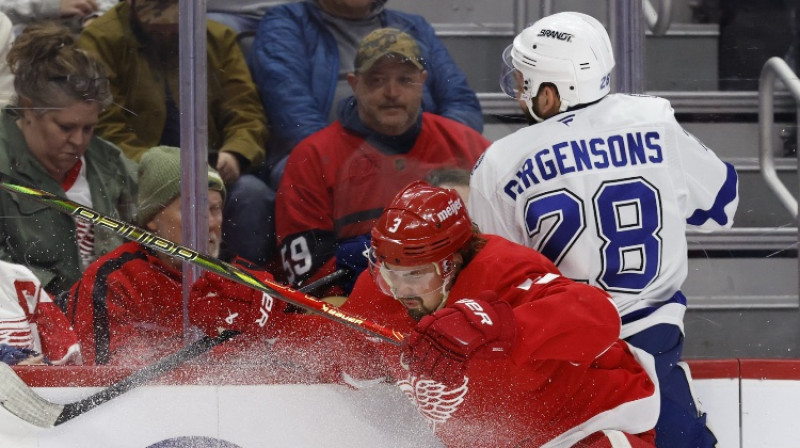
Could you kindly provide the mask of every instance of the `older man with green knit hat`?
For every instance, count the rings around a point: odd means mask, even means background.
[[[182,244],[181,225],[181,207],[180,203],[181,181],[180,148],[170,146],[156,146],[146,151],[139,163],[138,172],[137,221],[139,225],[169,240]],[[226,193],[223,181],[216,170],[208,166],[209,238],[208,252],[215,257],[219,255],[222,227],[222,208]],[[165,254],[161,254],[162,261],[180,269],[180,262]]]
[[[183,305],[181,261],[146,247],[135,241],[129,241],[90,265],[81,279],[70,289],[66,310],[80,341],[85,364],[101,364],[132,365],[148,364],[183,345]],[[138,168],[139,185],[137,222],[142,227],[167,240],[182,244],[181,229],[180,150],[174,147],[158,146],[150,149],[143,155]],[[196,283],[202,288],[190,303],[191,319],[206,330],[225,320],[226,328],[246,330],[256,320],[246,316],[245,311],[251,308],[261,314],[261,309],[249,305],[262,303],[262,293],[207,271]],[[208,217],[209,253],[214,256],[219,252],[225,187],[217,171],[208,167]],[[209,301],[229,297],[243,302],[247,308],[233,316],[221,316]],[[267,272],[257,272],[260,278],[272,278]],[[236,263],[246,269],[255,267],[243,262]]]

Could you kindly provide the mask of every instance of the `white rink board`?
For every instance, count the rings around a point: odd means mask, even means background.
[[[742,433],[742,447],[796,448],[800,446],[800,441],[797,434],[794,430],[800,425],[800,381],[794,380],[766,380],[742,379],[742,414],[743,418]]]
[[[187,386],[146,386],[127,393],[87,413],[54,428],[38,428],[20,420],[4,410],[0,410],[0,448],[146,448],[162,440],[184,436],[205,436],[221,439],[244,448],[279,447],[308,447],[421,448],[442,446],[430,433],[425,423],[402,393],[395,386],[381,385],[357,391],[344,386],[330,385]],[[94,388],[35,388],[36,392],[51,401],[63,403],[82,398],[100,389]]]
[[[718,448],[741,448],[739,433],[740,422],[739,403],[739,378],[723,378],[721,379],[694,379],[693,384],[694,393],[702,410],[707,413],[707,423],[714,433],[718,440]],[[754,448],[758,445],[750,445]]]
[[[58,427],[45,429],[35,427],[0,409],[0,448],[146,448],[160,441],[183,436],[205,436],[228,442],[243,448],[282,447],[303,448],[406,448],[442,447],[429,432],[425,423],[398,389],[389,385],[377,385],[361,391],[338,385],[275,385],[179,386],[145,386],[127,393]],[[718,448],[797,448],[800,444],[792,430],[800,418],[800,380],[758,380],[731,378],[694,379],[695,393],[709,417],[709,423],[719,439]],[[100,389],[85,387],[40,387],[33,390],[49,400],[62,403],[71,402],[89,395]],[[739,391],[741,382],[741,415]]]

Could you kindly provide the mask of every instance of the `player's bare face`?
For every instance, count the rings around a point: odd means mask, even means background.
[[[383,135],[397,136],[403,134],[413,126],[421,112],[422,92],[427,73],[408,62],[401,62],[388,56],[377,63],[366,73],[356,75],[351,82],[358,105],[359,117],[366,126]]]
[[[100,113],[100,106],[97,102],[79,101],[62,108],[44,111],[33,109],[23,109],[22,116],[18,121],[18,125],[21,129],[28,147],[35,157],[53,178],[61,182],[69,171],[86,152]]]
[[[179,196],[153,217],[146,227],[151,231],[161,237],[179,244],[183,244],[182,233],[182,225],[181,202]],[[221,243],[221,235],[223,200],[220,192],[213,190],[209,190],[208,195],[209,208],[208,221],[208,254],[214,257],[218,257]],[[181,262],[174,257],[165,256],[160,258],[174,268],[180,269]]]
[[[436,270],[435,265],[431,263],[426,265],[413,267],[394,266],[386,262],[383,274],[390,285],[394,296],[406,309],[408,313],[414,320],[419,321],[423,317],[436,311],[444,298],[442,287],[444,281],[442,277]]]

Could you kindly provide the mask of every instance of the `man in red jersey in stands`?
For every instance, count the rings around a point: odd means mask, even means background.
[[[183,314],[182,261],[178,258],[150,248],[137,241],[128,241],[91,264],[80,280],[73,285],[66,299],[66,315],[78,335],[85,365],[138,365],[151,363],[191,341],[185,338]],[[154,235],[179,244],[183,244],[182,225],[180,148],[168,146],[158,146],[149,149],[142,157],[138,169],[137,223]],[[200,307],[206,300],[227,298],[227,310],[213,310],[222,314],[219,318],[228,322],[246,327],[252,326],[267,332],[271,326],[270,314],[280,312],[285,305],[258,291],[222,277],[212,272],[206,272],[194,283],[190,299]],[[226,190],[221,177],[216,170],[208,166],[208,251],[212,257],[218,256],[222,239],[223,210]],[[253,336],[247,339],[241,338],[215,350],[214,354],[229,353],[233,355],[244,348],[241,344],[259,344]],[[240,268],[250,270],[258,279],[271,279],[272,275],[237,257],[233,262]],[[258,314],[257,319],[238,314],[233,307],[239,299],[247,302],[248,310]],[[202,321],[214,320],[218,315],[208,316],[195,311],[193,318]]]
[[[323,276],[335,270],[335,264],[345,258],[353,261],[343,263],[356,274],[366,267],[366,258],[362,254],[368,244],[370,230],[386,205],[399,190],[411,181],[421,179],[432,169],[446,167],[471,168],[489,144],[488,140],[472,128],[445,117],[422,111],[423,89],[427,74],[419,45],[409,34],[395,28],[381,28],[369,34],[362,40],[354,62],[355,71],[347,76],[354,97],[341,103],[337,121],[301,141],[291,152],[277,193],[276,204],[276,231],[281,263],[288,282],[292,284]],[[348,294],[350,288],[346,285],[340,293]]]

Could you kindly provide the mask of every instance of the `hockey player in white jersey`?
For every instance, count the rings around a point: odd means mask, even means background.
[[[683,318],[687,302],[680,289],[688,271],[686,228],[712,230],[730,227],[738,202],[738,177],[732,165],[724,162],[678,124],[668,100],[651,96],[609,94],[614,58],[608,34],[601,23],[586,14],[564,12],[545,17],[521,32],[503,54],[508,69],[500,79],[505,92],[516,99],[532,122],[537,122],[493,143],[475,167],[470,184],[469,214],[482,229],[536,249],[554,261],[565,276],[601,287],[613,296],[623,323],[621,338],[653,354],[656,360],[662,395],[662,410],[656,430],[658,447],[713,447],[717,441],[705,425],[705,415],[696,408],[689,385],[691,377],[685,364],[679,364],[683,346]]]

